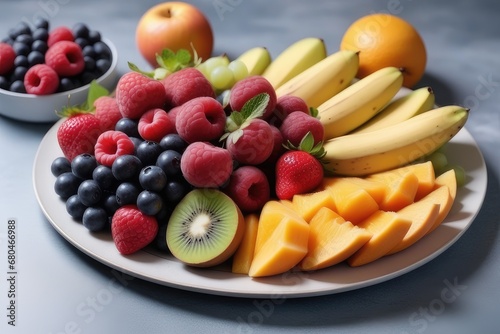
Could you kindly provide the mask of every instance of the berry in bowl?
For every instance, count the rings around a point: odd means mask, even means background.
[[[60,117],[55,113],[67,105],[81,105],[86,101],[91,81],[95,81],[105,88],[112,90],[118,80],[117,63],[117,52],[115,46],[107,39],[102,37],[98,31],[92,30],[84,23],[78,23],[71,28],[64,26],[60,26],[52,28],[47,20],[39,19],[31,26],[24,22],[9,30],[7,36],[0,41],[0,114],[16,120],[31,122],[55,122]]]

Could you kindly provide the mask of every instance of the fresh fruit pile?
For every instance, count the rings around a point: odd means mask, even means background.
[[[32,27],[23,21],[9,31],[8,35],[0,43],[0,89],[8,90],[13,92],[43,95],[66,91],[83,86],[100,77],[110,68],[112,59],[111,50],[101,39],[101,34],[95,30],[90,30],[86,24],[78,23],[71,29],[66,26],[59,26],[51,29],[49,23],[46,19],[38,18]]]
[[[362,265],[407,248],[439,226],[450,210],[456,195],[458,172],[447,164],[443,151],[438,151],[464,126],[469,111],[456,105],[435,108],[432,88],[424,87],[402,97],[395,96],[403,86],[403,72],[390,65],[356,81],[360,55],[354,51],[340,50],[327,56],[322,39],[307,38],[292,45],[272,62],[265,48],[253,48],[231,62],[226,56],[215,57],[202,61],[185,50],[163,52],[157,55],[158,67],[147,73],[130,64],[132,70],[120,78],[114,96],[110,96],[96,85],[92,87],[87,110],[72,107],[58,128],[57,139],[64,156],[54,160],[55,191],[65,202],[68,213],[92,232],[110,230],[118,251],[123,254],[131,254],[151,244],[171,254],[187,265],[204,267],[217,265],[232,258],[233,272],[247,274],[253,277],[275,275],[296,267],[302,270],[317,270],[345,261],[352,266]],[[233,72],[231,80],[219,86],[214,71],[218,66],[227,70],[234,63],[247,69]]]

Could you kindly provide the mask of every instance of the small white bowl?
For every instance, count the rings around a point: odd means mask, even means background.
[[[6,90],[0,89],[0,115],[14,119],[27,122],[41,123],[56,122],[60,117],[55,113],[63,107],[68,105],[80,105],[86,101],[90,85],[90,84],[71,90],[64,92],[40,96],[30,94],[11,92]],[[110,48],[112,55],[112,60],[111,65],[107,72],[96,80],[100,84],[109,90],[113,90],[118,80],[118,72],[117,70],[118,56],[116,48],[110,40],[103,38],[102,41]]]

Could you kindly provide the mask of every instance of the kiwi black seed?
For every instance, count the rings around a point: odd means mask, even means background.
[[[195,189],[188,193],[178,204],[172,213],[168,222],[166,234],[167,245],[172,254],[179,260],[187,265],[205,267],[217,265],[227,260],[236,250],[243,236],[244,226],[244,218],[239,208],[229,196],[216,189]]]

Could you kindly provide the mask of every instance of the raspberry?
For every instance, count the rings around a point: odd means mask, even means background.
[[[60,41],[49,47],[45,55],[45,63],[52,68],[61,76],[74,76],[80,74],[84,70],[85,66],[84,56],[83,55],[82,50],[79,45],[71,41]]]
[[[0,44],[0,75],[4,75],[9,73],[14,67],[14,61],[16,57],[16,53],[12,46],[9,44],[2,42]]]
[[[274,136],[270,125],[266,121],[259,119],[253,119],[249,124],[241,128],[242,134],[238,131],[231,133],[226,140],[226,146],[233,156],[235,160],[243,164],[256,165],[265,161],[272,153],[274,146]]]
[[[233,163],[231,153],[226,149],[204,142],[194,142],[187,147],[182,156],[181,161],[181,170],[184,177],[192,186],[197,187],[217,188],[226,183],[229,179],[233,169]]]
[[[115,98],[110,96],[101,96],[94,101],[95,115],[101,123],[103,130],[113,130],[116,124],[122,117],[120,112]]]
[[[175,132],[175,125],[169,117],[166,111],[159,108],[155,108],[150,110],[143,114],[139,120],[138,126],[138,130],[141,137],[145,140],[151,141],[158,142],[166,135]]]
[[[309,110],[308,106],[305,101],[301,98],[297,96],[289,95],[285,95],[278,98],[275,108],[272,115],[269,120],[269,123],[274,125],[279,128],[286,117],[291,113],[295,111],[301,111],[309,115]]]
[[[27,94],[46,95],[51,94],[57,91],[59,83],[59,77],[55,70],[48,66],[44,64],[38,64],[31,67],[27,72],[24,78],[24,84]]]
[[[224,132],[226,120],[226,114],[221,104],[215,99],[211,97],[197,97],[183,104],[177,113],[175,126],[178,134],[186,141],[190,143],[197,141],[211,141],[220,137]]]
[[[120,253],[125,255],[134,253],[146,246],[155,239],[158,229],[158,223],[155,217],[146,215],[141,212],[136,205],[126,205],[116,210],[112,218],[111,229],[112,237],[116,247]]]
[[[184,104],[184,103],[197,97],[210,97],[215,98],[215,93],[210,83],[200,71],[194,68],[185,68],[174,73],[168,76],[162,81],[165,88],[166,96],[166,104],[168,108],[172,108]]]
[[[134,119],[138,119],[147,111],[154,108],[162,108],[165,103],[166,94],[163,84],[159,81],[155,80],[137,72],[128,72],[119,79],[116,89],[116,98],[122,117]]]
[[[61,26],[55,28],[50,32],[48,37],[47,44],[49,48],[55,44],[60,41],[74,41],[74,36],[72,30],[65,26]]]
[[[109,130],[104,132],[99,136],[95,145],[95,157],[98,163],[106,166],[111,167],[118,156],[133,154],[135,147],[131,139],[127,135],[119,131]]]
[[[231,176],[225,191],[235,202],[241,210],[247,213],[260,210],[263,206],[270,198],[270,186],[266,176],[259,168],[252,166],[242,166],[234,171]]]
[[[286,150],[284,146],[283,145],[287,142],[285,142],[281,133],[279,129],[271,124],[271,128],[273,135],[274,140],[273,143],[273,148],[271,153],[264,163],[269,163],[274,165],[274,164],[277,160]]]
[[[284,141],[285,142],[290,141],[293,146],[298,146],[300,142],[308,132],[311,132],[314,138],[314,144],[317,144],[323,140],[324,133],[324,129],[322,124],[319,119],[312,116],[301,111],[295,111],[288,115],[284,120],[280,128]]]
[[[270,117],[276,105],[277,97],[274,89],[268,80],[261,76],[250,76],[237,82],[231,90],[230,97],[230,106],[233,111],[241,111],[245,103],[252,98],[261,93],[265,93],[269,94],[270,99],[262,117],[260,118],[266,119]]]

